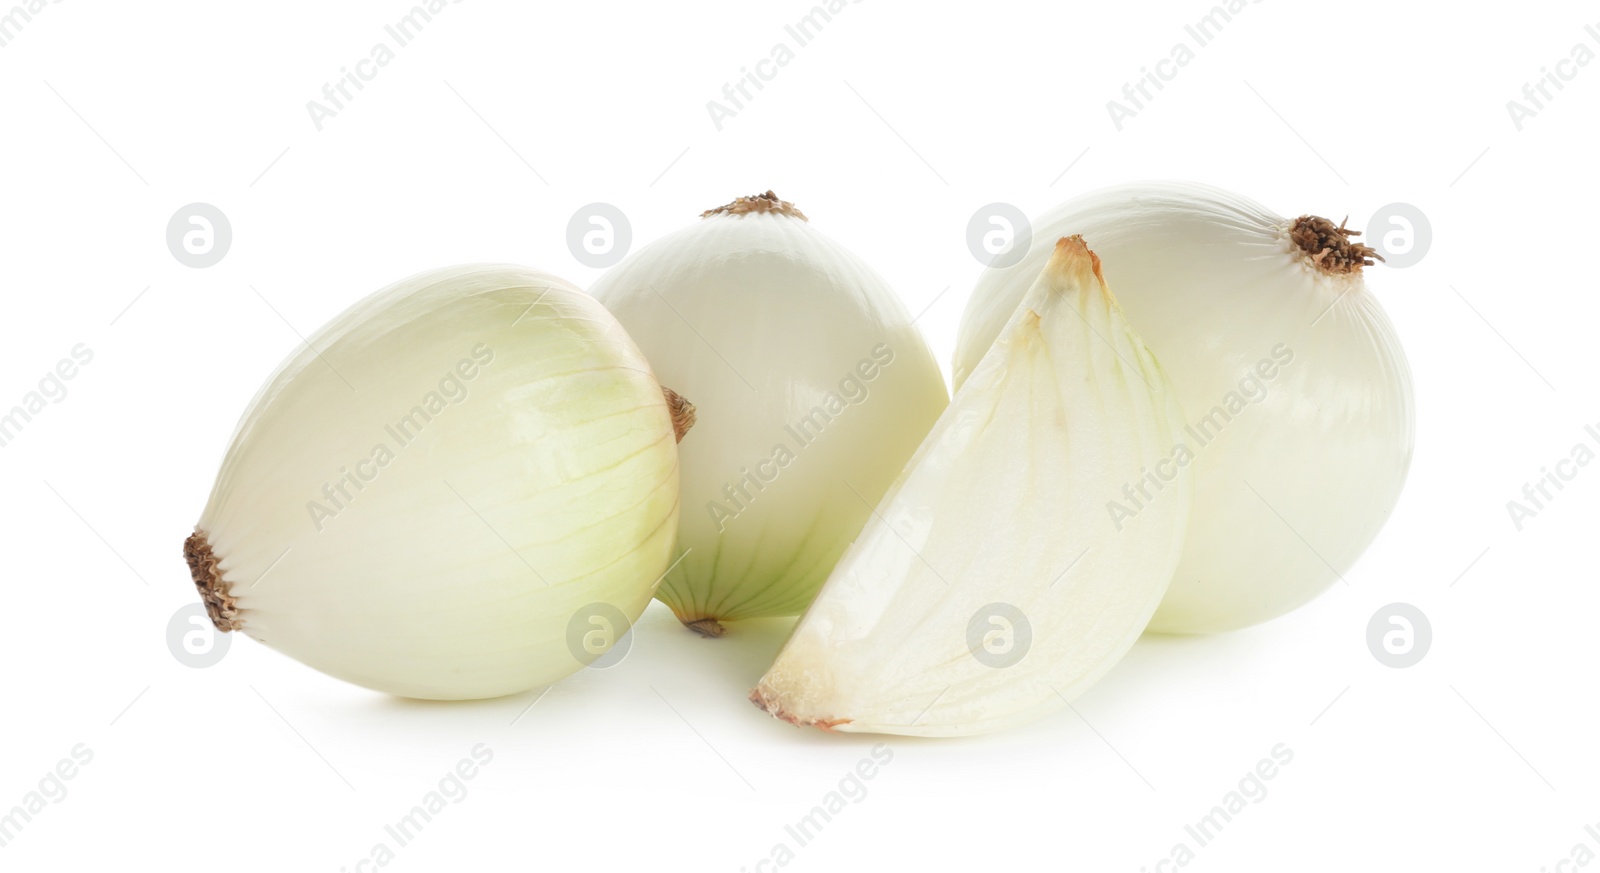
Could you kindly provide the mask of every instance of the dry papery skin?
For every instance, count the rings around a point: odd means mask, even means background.
[[[190,568],[192,577],[215,627],[223,633],[241,629],[244,624],[235,600],[229,593],[229,584],[224,578],[219,566],[220,559],[215,555],[205,533],[197,529],[184,543],[184,557]]]
[[[702,218],[723,214],[739,216],[754,213],[771,213],[798,218],[803,221],[808,221],[807,217],[791,202],[782,200],[770,189],[763,193],[739,198],[728,204],[704,211],[701,215]]]
[[[1384,260],[1373,247],[1354,241],[1352,237],[1359,236],[1361,232],[1347,229],[1343,221],[1337,225],[1327,219],[1310,215],[1303,215],[1290,226],[1290,238],[1320,271],[1327,274],[1359,274],[1363,266],[1374,266],[1374,259]]]

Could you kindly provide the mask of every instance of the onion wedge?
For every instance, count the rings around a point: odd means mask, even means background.
[[[1163,597],[1183,543],[1193,488],[1185,464],[1172,460],[1184,420],[1169,382],[1152,354],[1130,328],[1101,275],[1100,262],[1081,237],[1065,237],[997,339],[852,543],[750,699],[783,721],[839,731],[935,736],[971,735],[1015,725],[1059,709],[1106,673],[1139,637]],[[1125,487],[1143,488],[1151,496],[1134,515],[1111,510]]]

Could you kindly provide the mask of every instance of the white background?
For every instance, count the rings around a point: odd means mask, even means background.
[[[1289,216],[1310,211],[1361,226],[1386,202],[1414,203],[1431,219],[1434,243],[1418,266],[1369,272],[1410,354],[1418,402],[1416,460],[1396,515],[1342,587],[1272,624],[1213,638],[1148,638],[1073,710],[1000,735],[949,741],[886,740],[894,759],[787,867],[798,870],[995,869],[1151,870],[1257,761],[1283,742],[1295,757],[1190,865],[1195,870],[1555,870],[1600,818],[1595,749],[1595,521],[1600,515],[1600,468],[1589,467],[1519,533],[1505,505],[1598,424],[1593,150],[1600,64],[1590,64],[1518,132],[1504,104],[1600,26],[1600,11],[1578,2],[1443,10],[1435,3],[1251,4],[1119,133],[1104,105],[1185,37],[1208,3],[932,5],[868,0],[846,8],[719,132],[705,105],[781,40],[808,3],[531,4],[475,0],[448,7],[319,133],[305,104],[379,41],[407,4],[63,2],[45,7],[0,50],[1,407],[10,409],[78,342],[95,352],[69,390],[1,450],[0,813],[19,801],[78,743],[95,757],[0,853],[3,870],[120,869],[143,857],[177,869],[348,870],[477,743],[494,751],[465,796],[397,854],[391,869],[752,870],[880,739],[800,731],[767,718],[744,699],[782,640],[786,620],[741,625],[721,642],[694,638],[653,605],[623,663],[517,698],[453,705],[399,701],[336,682],[240,636],[217,666],[192,670],[167,651],[167,620],[196,597],[180,555],[238,415],[264,377],[311,331],[367,292],[418,270],[464,261],[511,260],[590,283],[564,241],[573,211],[597,200],[623,209],[639,246],[733,196],[771,187],[876,266],[904,296],[947,368],[962,304],[981,267],[965,248],[965,224],[979,205],[1004,200],[1033,215],[1085,189],[1138,178],[1185,177],[1236,189]],[[1368,618],[1396,600],[1417,605],[1433,623],[1433,649],[1409,670],[1380,666],[1364,642]],[[232,219],[233,248],[211,269],[181,266],[164,243],[168,218],[195,200],[215,204]]]

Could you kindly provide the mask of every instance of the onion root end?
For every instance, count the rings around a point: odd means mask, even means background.
[[[683,623],[686,628],[703,637],[710,638],[722,637],[726,632],[726,628],[715,618],[706,617],[701,619],[684,621]]]
[[[191,571],[191,576],[200,594],[212,623],[220,632],[229,632],[243,628],[244,623],[236,599],[230,593],[230,583],[224,578],[219,566],[220,560],[215,554],[204,531],[198,529],[184,541],[184,557]]]
[[[759,686],[750,693],[749,698],[756,707],[776,718],[798,727],[815,727],[830,733],[836,733],[835,727],[850,723],[853,719],[845,718],[810,718],[800,717],[784,709],[775,695]]]

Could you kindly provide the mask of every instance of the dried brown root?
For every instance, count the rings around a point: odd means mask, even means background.
[[[184,542],[184,557],[190,568],[192,578],[201,596],[211,620],[218,631],[227,632],[241,629],[244,623],[235,598],[229,593],[230,583],[224,578],[219,566],[220,560],[214,553],[205,533],[197,529]]]
[[[671,389],[662,385],[662,390],[667,402],[677,442],[681,442],[685,434],[692,428],[696,421],[696,409],[691,402]]]
[[[1340,274],[1359,273],[1364,266],[1374,266],[1374,260],[1384,260],[1375,248],[1353,240],[1361,232],[1348,229],[1343,221],[1337,225],[1327,219],[1310,215],[1304,215],[1294,221],[1290,229],[1290,238],[1319,270],[1328,274]]]
[[[732,202],[722,206],[707,210],[701,214],[702,219],[718,214],[741,215],[753,213],[773,213],[798,218],[804,221],[808,221],[805,215],[791,202],[782,200],[770,189],[763,193],[737,198]]]
[[[685,627],[703,637],[710,638],[722,637],[726,632],[726,628],[716,619],[708,617],[690,621],[683,622]]]

